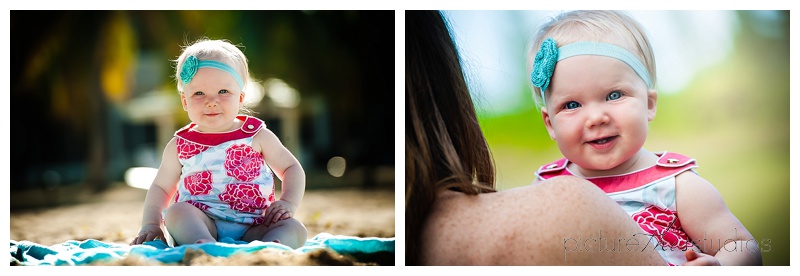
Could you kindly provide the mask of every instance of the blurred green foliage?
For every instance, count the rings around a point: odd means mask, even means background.
[[[698,160],[698,172],[718,189],[729,208],[754,236],[761,246],[764,265],[789,265],[790,216],[789,171],[789,11],[781,11],[777,24],[764,22],[753,12],[741,11],[737,13],[741,24],[735,39],[733,52],[722,62],[696,75],[688,86],[677,94],[659,94],[657,117],[650,125],[650,131],[645,148],[652,151],[672,151],[692,156]],[[541,114],[535,107],[528,90],[519,90],[519,101],[526,102],[528,106],[523,112],[500,115],[479,111],[479,119],[493,153],[497,170],[497,188],[502,190],[531,184],[537,167],[562,157],[555,142],[550,139],[542,122]]]
[[[272,79],[280,79],[297,91],[301,99],[297,107],[290,109],[277,107],[268,96],[250,109],[273,130],[300,160],[307,175],[308,187],[375,186],[382,184],[393,186],[394,140],[393,112],[394,98],[394,10],[357,11],[335,10],[312,11],[284,10],[261,11],[257,10],[230,11],[204,10],[13,10],[10,17],[10,67],[11,107],[15,114],[11,131],[12,190],[81,184],[99,191],[121,180],[127,168],[139,166],[157,167],[163,147],[177,129],[190,122],[179,102],[172,61],[178,57],[182,49],[201,38],[225,39],[240,47],[248,59],[251,76],[263,84]],[[337,155],[347,160],[347,172],[341,177],[334,177],[327,170],[327,162]],[[157,112],[140,109],[139,100],[159,96]]]

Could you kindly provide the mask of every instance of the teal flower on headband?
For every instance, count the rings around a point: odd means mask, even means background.
[[[556,43],[552,38],[548,38],[543,41],[539,51],[536,54],[531,75],[531,81],[533,85],[541,89],[542,100],[544,101],[544,92],[548,86],[558,60],[558,48]]]
[[[198,70],[198,66],[199,62],[195,56],[191,55],[186,58],[181,68],[180,77],[182,82],[184,86],[190,82]]]

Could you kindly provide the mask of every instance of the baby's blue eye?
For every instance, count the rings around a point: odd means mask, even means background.
[[[621,92],[617,91],[612,91],[614,92],[609,93],[607,97],[607,100],[615,100],[620,98],[621,96]]]
[[[228,93],[228,90],[223,89],[218,92],[219,94],[223,94]]]
[[[196,91],[198,92],[194,92],[194,95],[203,95],[203,92],[201,91]]]
[[[572,101],[565,103],[564,106],[565,109],[574,109],[580,107],[580,104],[574,101]]]

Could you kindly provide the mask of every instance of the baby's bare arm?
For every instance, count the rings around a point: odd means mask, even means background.
[[[762,260],[758,243],[751,234],[737,218],[728,209],[721,195],[709,182],[692,172],[686,172],[676,176],[676,197],[678,214],[682,227],[693,241],[703,252],[717,259],[721,265],[762,265]]]
[[[254,138],[260,147],[262,153],[266,162],[281,181],[281,189],[280,200],[289,203],[281,205],[293,214],[296,212],[304,195],[305,187],[305,174],[303,169],[299,162],[291,152],[283,145],[275,134],[268,129],[262,129]]]
[[[157,174],[146,195],[141,223],[142,227],[137,237],[130,244],[138,244],[158,238],[166,241],[163,233],[160,227],[162,218],[161,213],[169,204],[170,200],[174,195],[177,190],[177,186],[180,176],[181,166],[177,157],[177,149],[174,137],[167,145],[162,156],[162,162],[158,170]]]

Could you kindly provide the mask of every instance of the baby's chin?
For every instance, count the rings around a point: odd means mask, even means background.
[[[572,162],[576,165],[582,170],[582,173],[589,173],[593,175],[586,175],[589,176],[599,176],[594,174],[604,175],[617,174],[617,173],[612,171],[619,166],[623,162],[615,162],[611,163],[607,162],[595,162],[585,161],[583,162]]]

